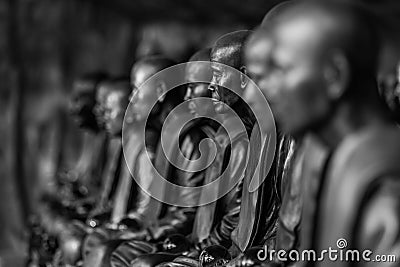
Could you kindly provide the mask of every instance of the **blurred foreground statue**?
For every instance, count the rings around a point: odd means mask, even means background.
[[[299,4],[280,15],[273,27],[274,44],[271,62],[271,84],[275,89],[275,93],[271,98],[272,109],[276,110],[276,118],[284,131],[296,137],[311,133],[332,151],[325,168],[320,176],[316,202],[305,195],[303,206],[315,205],[315,213],[311,216],[305,213],[302,219],[300,253],[304,247],[315,249],[318,257],[330,247],[342,251],[347,259],[333,261],[326,253],[322,261],[298,262],[310,266],[376,266],[377,263],[372,261],[376,255],[395,255],[399,257],[399,240],[400,168],[398,161],[400,154],[400,133],[379,98],[376,80],[380,40],[370,16],[361,9],[351,5],[327,2],[321,3],[313,1]],[[353,249],[359,250],[360,262],[356,262],[352,256],[348,256]],[[365,259],[362,252],[368,248],[371,252]]]

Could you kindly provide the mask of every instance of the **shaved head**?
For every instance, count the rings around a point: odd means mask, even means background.
[[[109,92],[106,97],[105,102],[104,118],[105,126],[106,131],[112,136],[117,136],[121,134],[124,117],[125,112],[129,102],[130,86],[129,79],[124,77],[120,77],[106,82],[105,86],[109,87]]]
[[[251,32],[247,30],[243,30],[239,31],[233,32],[224,35],[217,40],[214,45],[211,52],[211,61],[212,61],[228,65],[239,70],[244,65],[243,58],[243,50],[246,40]]]
[[[358,6],[347,3],[341,3],[330,1],[301,1],[295,4],[286,4],[283,11],[275,17],[275,27],[281,28],[291,24],[297,24],[297,30],[300,31],[302,26],[306,26],[307,23],[313,24],[313,29],[318,35],[308,36],[317,42],[316,46],[321,50],[331,52],[335,50],[342,52],[348,61],[352,74],[352,79],[365,79],[365,75],[373,75],[377,72],[379,49],[379,38],[370,16],[363,9]]]
[[[268,65],[270,60],[273,44],[273,40],[269,28],[264,28],[260,27],[253,32],[249,38],[246,44],[245,51],[245,56],[247,71],[247,73],[252,79],[255,82],[260,86],[259,82],[262,78],[264,76],[268,75]]]
[[[272,8],[265,16],[263,19],[261,24],[260,27],[267,27],[278,17],[284,12],[286,11],[296,3],[297,2],[290,1],[287,1],[280,3]]]
[[[176,64],[174,61],[163,56],[149,56],[141,59],[136,62],[133,66],[131,72],[131,83],[133,88],[138,88],[150,77],[163,69],[167,68]]]
[[[163,56],[158,55],[156,56],[151,56],[145,57],[141,59],[136,62],[133,68],[138,68],[145,65],[149,65],[159,70],[169,67],[175,64],[176,63],[172,60],[168,58]]]
[[[244,49],[246,40],[252,31],[242,30],[226,34],[219,38],[215,43],[211,51],[211,56],[212,80],[209,89],[212,91],[213,99],[216,100],[215,109],[217,113],[223,113],[227,111],[227,108],[223,105],[224,103],[232,107],[239,99],[239,98],[243,93],[246,84],[241,82],[246,79],[244,77],[240,77],[230,70],[229,67],[236,69],[245,74],[246,72],[244,57]]]
[[[170,106],[174,106],[183,101],[185,93],[185,88],[181,86],[168,90],[166,83],[162,75],[158,75],[149,80],[152,76],[163,70],[176,64],[175,62],[163,56],[148,56],[137,61],[132,68],[131,75],[131,83],[133,90],[137,92],[132,96],[131,100],[130,111],[134,114],[137,121],[140,121],[146,118],[148,114],[158,116],[160,112],[166,110]],[[158,101],[157,104],[153,107],[155,97]],[[142,86],[147,80],[148,82],[146,86]]]
[[[189,64],[186,68],[186,80],[189,82],[196,82],[200,79],[208,80],[207,79],[207,77],[211,78],[211,69],[209,65],[210,64],[198,63],[192,63],[194,64]],[[189,62],[200,61],[204,61],[209,62],[210,58],[211,48],[207,48],[197,51],[189,60]]]
[[[107,78],[107,74],[99,72],[97,73],[90,73],[80,77],[73,84],[73,90],[70,105],[69,107],[75,121],[80,127],[88,129],[94,131],[98,131],[100,126],[95,117],[96,95],[98,88],[99,83]]]
[[[245,50],[245,56],[247,71],[247,73],[260,88],[265,95],[266,90],[268,90],[268,86],[264,87],[266,78],[269,72],[268,67],[271,55],[273,43],[272,32],[272,25],[277,18],[297,3],[296,1],[285,1],[273,7],[265,16],[261,24],[249,37],[246,43]]]
[[[211,79],[212,73],[211,69],[210,64],[208,64],[197,62],[198,63],[189,64],[186,68],[185,78],[188,83],[185,98],[185,100],[189,100],[188,107],[191,113],[202,116],[210,116],[214,110],[213,105],[209,102],[203,101],[195,98],[202,97],[210,97],[211,93],[208,89],[209,83],[203,82],[197,82],[201,80],[207,81]],[[189,62],[200,61],[205,61],[209,62],[210,58],[211,48],[206,48],[196,52],[189,60]]]
[[[198,51],[190,57],[189,61],[210,61],[211,48],[206,48]]]
[[[106,81],[101,85],[107,88],[109,92],[118,92],[125,96],[129,96],[129,95],[131,91],[129,79],[128,77],[120,77],[116,78],[110,79]]]
[[[339,110],[350,107],[360,114],[372,109],[379,110],[378,90],[376,86],[376,77],[379,49],[379,39],[374,26],[373,21],[363,9],[348,3],[325,1],[310,1],[294,1],[292,6],[288,7],[274,18],[271,27],[271,33],[273,41],[270,63],[270,69],[271,73],[266,86],[267,96],[278,122],[284,131],[296,136],[309,131],[320,131],[325,127],[329,127],[329,121],[340,114]]]

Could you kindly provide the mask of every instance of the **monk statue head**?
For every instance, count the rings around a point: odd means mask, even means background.
[[[73,89],[70,104],[70,111],[75,121],[79,127],[93,131],[97,132],[100,128],[97,122],[95,117],[94,110],[96,102],[95,96],[97,91],[98,85],[102,80],[106,79],[106,75],[103,73],[91,73],[83,76],[76,80],[73,84]]]
[[[131,92],[130,84],[128,78],[119,78],[112,80],[108,81],[106,84],[110,89],[105,99],[104,112],[104,116],[105,128],[108,133],[112,136],[117,136],[121,135],[125,113],[129,102],[129,96]]]
[[[211,53],[212,81],[209,88],[211,90],[213,99],[215,100],[214,106],[216,113],[226,113],[226,107],[222,104],[224,103],[229,106],[233,106],[238,101],[244,90],[247,84],[245,76],[246,72],[245,61],[244,63],[243,53],[245,42],[251,31],[243,30],[225,34],[217,40],[212,48]],[[237,75],[237,73],[232,71],[229,67],[230,67],[239,71],[244,75]]]
[[[185,79],[188,83],[186,92],[185,99],[189,101],[188,107],[191,113],[197,116],[213,117],[214,113],[215,113],[213,105],[211,101],[205,101],[197,98],[203,97],[207,98],[211,98],[211,93],[208,88],[209,84],[204,82],[198,82],[198,77],[202,77],[207,76],[211,77],[211,69],[209,65],[200,62],[196,64],[195,61],[210,61],[210,56],[211,48],[207,48],[199,51],[194,54],[189,60],[189,62],[194,62],[186,67]]]
[[[252,108],[254,110],[260,114],[266,110],[261,110],[263,106],[260,102],[265,100],[261,98],[256,92],[259,88],[269,103],[268,92],[271,88],[267,85],[270,77],[270,62],[272,53],[273,41],[270,28],[274,21],[279,15],[296,3],[287,1],[279,4],[271,9],[265,16],[260,26],[253,32],[251,34],[248,39],[244,50],[244,54],[247,71],[247,74],[255,84],[249,83],[244,93],[244,99]],[[258,88],[255,87],[256,84]]]
[[[392,113],[394,118],[398,122],[400,122],[400,63],[398,67],[395,72],[394,70],[392,73],[380,76],[378,74],[378,80],[380,93],[383,99],[388,107]]]
[[[96,102],[94,108],[94,112],[97,123],[101,129],[105,129],[105,125],[104,114],[106,97],[111,90],[110,81],[113,79],[107,78],[109,79],[105,79],[98,84],[98,87],[95,96]]]
[[[142,121],[146,119],[148,115],[153,116],[161,112],[163,104],[168,100],[166,92],[167,90],[165,81],[156,77],[151,80],[151,85],[147,84],[143,87],[142,85],[151,77],[161,70],[174,65],[173,61],[162,56],[149,56],[137,61],[133,66],[131,72],[131,82],[132,90],[131,103],[129,112],[136,121]],[[153,107],[155,97],[158,99],[158,103]]]
[[[289,8],[275,18],[272,27],[273,45],[270,63],[267,96],[276,119],[279,123],[282,130],[295,136],[300,136],[309,131],[320,133],[332,132],[330,128],[338,123],[339,118],[355,118],[360,119],[373,108],[379,111],[379,98],[376,86],[376,77],[378,61],[379,40],[368,16],[361,10],[348,3],[309,1],[301,1]]]

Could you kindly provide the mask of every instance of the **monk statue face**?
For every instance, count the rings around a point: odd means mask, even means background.
[[[123,122],[125,113],[128,103],[128,97],[123,92],[117,91],[112,91],[107,94],[105,101],[104,115],[105,127],[106,131],[112,136],[118,136],[122,131]]]
[[[104,114],[106,98],[110,91],[110,87],[107,83],[103,83],[101,84],[100,84],[95,96],[96,100],[96,103],[94,108],[94,112],[96,119],[97,122],[101,128],[105,128],[105,121]]]
[[[277,121],[283,131],[295,135],[301,135],[306,131],[326,118],[329,113],[330,102],[324,78],[324,57],[321,32],[316,29],[315,25],[316,21],[301,17],[295,19],[280,23],[275,29],[274,33],[274,44],[271,56],[268,73],[262,76],[269,75],[268,79],[260,79],[259,83],[268,100]]]
[[[209,87],[210,92],[211,91],[214,102],[214,106],[215,112],[220,113],[226,113],[228,106],[227,108],[224,104],[231,107],[239,100],[239,96],[243,92],[234,92],[228,89],[237,88],[240,83],[240,79],[227,67],[223,65],[219,64],[211,63],[212,71],[212,81]]]
[[[396,72],[385,74],[387,75],[378,76],[380,94],[385,101],[390,110],[393,112],[396,121],[400,121],[400,69],[398,68]]]
[[[248,81],[246,75],[246,68],[242,55],[245,42],[249,34],[248,30],[243,30],[225,34],[217,40],[211,50],[210,57],[212,73],[212,79],[209,88],[212,92],[212,96],[215,101],[215,111],[218,113],[226,113],[230,107],[232,107],[243,95],[243,93]],[[224,102],[227,105],[223,105]]]
[[[269,65],[271,56],[272,46],[272,41],[267,31],[263,30],[258,30],[251,36],[249,41],[245,49],[245,58],[247,70],[247,75],[251,78],[254,83],[249,83],[245,90],[243,98],[250,105],[253,110],[258,110],[258,114],[262,114],[263,110],[261,110],[263,105],[259,104],[265,99],[260,98],[257,92],[256,84],[259,88],[267,100],[268,102],[269,91],[268,80],[270,77],[270,72]]]
[[[163,101],[162,97],[161,97],[166,90],[164,81],[157,81],[153,80],[147,83],[145,88],[140,88],[146,80],[159,71],[155,66],[151,66],[150,64],[142,64],[134,67],[131,73],[131,85],[133,88],[133,92],[135,92],[131,97],[131,103],[129,111],[135,121],[142,121],[146,119],[148,115],[154,113],[158,112],[158,108],[157,104],[153,109],[154,99],[159,99],[159,101]]]
[[[190,112],[196,116],[213,116],[214,112],[214,107],[211,101],[207,101],[200,99],[195,99],[202,97],[211,99],[211,92],[208,88],[208,83],[198,82],[196,77],[202,77],[201,73],[204,73],[212,71],[209,69],[204,69],[209,67],[205,64],[198,64],[194,63],[193,65],[189,65],[186,70],[185,78],[188,83],[185,99],[189,101],[188,105]]]
[[[201,97],[210,98],[210,100],[211,100],[211,93],[209,89],[208,91],[208,84],[204,83],[192,83],[188,85],[185,97],[185,100],[188,100],[189,102],[188,106],[190,113],[196,116],[211,116],[214,112],[214,107],[212,103],[213,102],[209,101],[205,101],[200,99],[195,99]]]
[[[94,113],[95,99],[94,86],[93,82],[84,80],[79,80],[74,83],[70,106],[70,111],[75,121],[79,127],[88,129],[93,130],[97,130],[98,128]]]

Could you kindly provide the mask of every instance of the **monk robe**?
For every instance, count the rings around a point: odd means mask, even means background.
[[[303,206],[304,198],[312,198],[308,195],[314,190],[304,187],[316,184],[316,180],[319,176],[326,158],[327,152],[326,148],[307,136],[304,140],[300,140],[296,142],[291,142],[288,153],[289,155],[285,163],[282,190],[283,197],[278,219],[275,250],[283,250],[288,252],[299,248],[303,243],[300,232],[303,227],[304,215],[304,210],[309,208]],[[296,263],[288,259],[286,262],[279,262],[276,258],[272,263],[266,263],[266,266],[291,266]],[[310,214],[310,211],[305,212]]]
[[[103,133],[99,133],[83,132],[83,139],[82,150],[77,163],[74,168],[63,174],[59,174],[60,183],[63,183],[55,196],[57,198],[61,201],[74,201],[84,197],[91,192],[76,192],[79,186],[84,187],[88,190],[92,189],[94,190],[99,187],[101,181],[101,177],[106,156],[108,140],[107,136]],[[91,191],[92,195],[95,192]]]
[[[217,167],[215,173],[211,173],[210,178],[215,179],[214,175],[223,174],[218,185],[221,189],[228,185],[232,181],[238,181],[235,187],[227,194],[221,198],[207,205],[199,207],[196,218],[192,235],[193,241],[197,243],[197,248],[202,249],[211,245],[221,245],[226,248],[231,247],[231,241],[230,237],[238,222],[238,217],[240,210],[241,196],[244,173],[247,161],[247,154],[249,146],[248,137],[246,132],[239,132],[231,133],[231,140],[227,139],[224,128],[220,128],[216,136],[216,141],[220,147],[220,153],[217,153],[216,163]],[[223,123],[228,124],[234,122],[229,119]],[[229,168],[225,170],[228,165],[229,162]]]
[[[312,238],[312,245],[319,251],[331,247],[344,253],[343,259],[346,260],[346,250],[358,249],[361,262],[349,261],[342,261],[338,252],[339,260],[331,262],[326,254],[323,261],[316,262],[315,266],[377,266],[377,262],[368,262],[362,256],[363,251],[368,249],[373,252],[366,257],[374,260],[376,255],[395,255],[397,262],[380,263],[380,266],[398,266],[400,251],[400,190],[400,131],[397,127],[390,125],[381,125],[369,127],[345,138],[333,153],[321,182],[318,205],[314,223],[315,234]],[[349,260],[353,259],[350,253]]]
[[[143,193],[141,194],[139,189],[131,175],[130,171],[137,177],[146,181],[151,174],[151,167],[148,163],[146,157],[153,161],[155,153],[154,149],[158,140],[158,134],[149,134],[155,130],[151,129],[146,129],[146,148],[143,142],[144,138],[142,129],[139,126],[138,130],[133,130],[129,132],[128,138],[124,146],[126,158],[122,156],[120,163],[119,181],[115,193],[110,218],[107,225],[95,229],[94,232],[87,236],[84,242],[83,249],[83,258],[86,263],[88,254],[94,249],[105,241],[117,238],[124,233],[117,227],[121,219],[125,218],[129,211],[135,210],[139,199],[139,203],[143,204],[143,198],[149,198]],[[144,221],[153,220],[157,216],[153,209],[144,209],[141,215]],[[129,169],[127,164],[130,164]]]
[[[91,194],[89,196],[96,198],[95,194],[98,193],[102,183],[101,179],[104,168],[104,165],[106,161],[107,150],[109,139],[105,133],[100,132],[94,135],[90,133],[84,133],[84,137],[83,150],[75,169],[70,172],[75,176],[76,182],[88,189],[87,194]]]
[[[251,247],[267,244],[271,247],[275,245],[276,227],[279,209],[281,204],[281,190],[282,180],[286,173],[285,166],[290,159],[289,150],[292,140],[285,135],[279,134],[274,155],[272,155],[273,159],[273,164],[269,170],[267,164],[263,162],[271,161],[271,153],[268,153],[268,149],[271,149],[270,136],[266,136],[262,143],[260,129],[257,124],[253,131],[250,141],[250,152],[248,165],[246,170],[242,195],[242,203],[240,209],[239,221],[238,226],[232,233],[232,239],[234,247],[230,250],[234,257],[236,251],[243,253]],[[264,181],[260,187],[255,191],[251,192],[248,189],[253,178],[260,182]],[[260,161],[260,168],[255,169]],[[237,260],[243,260],[241,255]],[[264,151],[259,151],[261,146]]]
[[[92,223],[89,225],[93,227],[97,226],[92,218],[105,213],[109,214],[112,206],[112,204],[119,178],[120,164],[119,164],[123,156],[122,149],[121,138],[114,138],[110,140],[109,154],[109,158],[105,164],[105,171],[103,176],[102,187],[100,194],[99,200],[96,204],[94,209],[91,212],[88,217],[88,223]]]
[[[227,194],[216,201],[198,208],[193,230],[190,238],[198,253],[193,253],[188,257],[184,256],[178,257],[171,263],[165,263],[161,266],[190,266],[199,264],[198,259],[203,259],[210,258],[212,262],[225,263],[231,259],[224,254],[218,255],[211,255],[215,254],[213,250],[206,248],[216,247],[218,251],[226,251],[232,245],[231,236],[232,232],[237,226],[240,209],[242,188],[245,168],[247,163],[247,154],[249,147],[248,135],[254,127],[250,121],[245,121],[245,126],[248,133],[239,131],[230,133],[231,141],[222,127],[218,130],[215,139],[215,143],[217,146],[217,154],[213,163],[207,170],[206,175],[205,184],[211,182],[223,173],[223,175],[219,180],[220,182],[215,189],[217,191],[233,181],[237,180],[239,181],[233,189]],[[229,124],[236,123],[232,118],[227,118],[224,124],[229,126]],[[140,258],[136,261],[134,266],[139,266]],[[196,256],[201,252],[200,257]],[[228,166],[229,161],[229,168],[225,168]]]
[[[85,133],[82,152],[75,168],[67,174],[67,180],[63,181],[65,184],[59,185],[57,192],[44,196],[43,200],[48,203],[44,204],[45,209],[41,213],[42,221],[42,225],[46,228],[48,233],[58,236],[65,228],[66,224],[70,223],[70,220],[75,219],[85,220],[91,208],[99,197],[99,183],[103,170],[103,166],[106,156],[106,149],[108,141],[105,135],[101,133],[97,134]]]
[[[99,225],[104,220],[109,217],[109,208],[111,201],[115,186],[113,182],[117,181],[118,167],[122,154],[121,145],[121,138],[114,138],[109,141],[107,151],[107,158],[102,177],[103,182],[100,196],[98,201],[93,209],[89,214],[87,224],[83,223],[80,221],[72,221],[70,225],[66,225],[66,228],[61,233],[59,240],[60,246],[60,251],[56,254],[62,254],[63,259],[66,263],[73,264],[79,259],[81,255],[80,251],[81,247],[81,243],[86,234],[92,230],[91,226]]]
[[[168,236],[175,233],[179,233],[184,235],[189,234],[193,226],[193,222],[196,211],[196,207],[180,207],[165,205],[161,206],[165,211],[163,215],[158,218],[158,220],[152,221],[148,227],[143,230],[146,234],[140,237],[145,237],[149,242],[150,245],[163,240]],[[171,156],[168,158],[176,158],[176,153],[175,149],[180,147],[182,153],[189,161],[184,162],[176,161],[185,170],[193,169],[197,164],[193,160],[197,159],[200,155],[198,148],[201,141],[206,138],[210,138],[214,136],[214,129],[207,120],[194,120],[182,130],[179,140],[177,137],[173,139],[176,145],[171,146],[172,150],[166,152]],[[204,182],[205,170],[193,172],[180,170],[170,164],[165,156],[160,143],[157,155],[156,164],[156,168],[162,176],[167,178],[169,181],[179,185],[190,187],[198,187]],[[142,254],[146,254],[141,247],[141,242],[136,240],[138,237],[132,240],[122,243],[113,253],[111,259],[112,266],[127,266],[131,260]],[[197,203],[199,195],[193,193],[182,189],[178,192],[174,192],[167,188],[160,188],[166,193],[179,199],[186,199],[185,203]],[[202,155],[203,158],[207,158],[207,155]]]
[[[322,173],[323,173],[329,157],[330,156],[329,149],[312,136],[307,136],[301,144],[300,148],[302,156],[302,171],[301,175],[302,185],[301,183],[302,198],[301,202],[304,203],[301,208],[301,218],[300,223],[301,227],[297,233],[298,237],[298,246],[291,248],[295,248],[301,251],[313,248],[309,236],[311,236],[314,230],[313,223],[309,223],[314,221],[316,209],[318,202],[318,194],[320,186]]]

